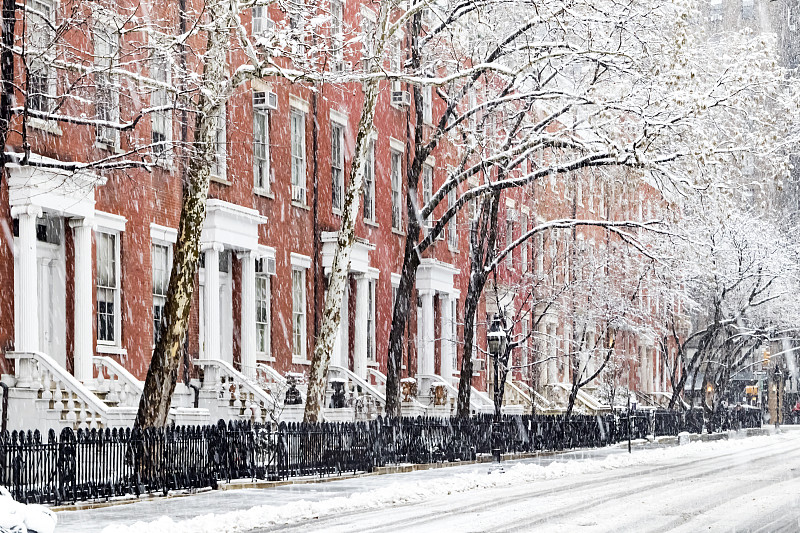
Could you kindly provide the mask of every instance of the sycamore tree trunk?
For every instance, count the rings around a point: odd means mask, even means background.
[[[198,263],[201,231],[205,218],[210,173],[216,153],[215,146],[216,117],[226,99],[224,94],[226,55],[229,38],[225,23],[230,16],[228,3],[208,3],[209,24],[214,26],[208,30],[207,50],[205,54],[202,85],[196,113],[193,149],[184,185],[178,239],[175,246],[173,263],[159,340],[154,350],[139,405],[136,421],[136,428],[159,427],[166,425],[189,320],[189,315]]]
[[[363,187],[364,172],[379,90],[380,78],[376,76],[363,83],[364,101],[355,146],[355,152],[352,162],[349,182],[344,201],[342,222],[337,239],[337,245],[325,298],[320,331],[316,339],[310,367],[304,417],[305,422],[320,422],[324,401],[329,363],[341,319],[341,306],[349,271],[351,250],[355,241],[355,223],[359,212]],[[379,32],[375,49],[377,58],[382,57],[386,35],[389,5],[385,0],[381,3],[380,12]],[[377,74],[380,61],[373,60],[372,74]]]

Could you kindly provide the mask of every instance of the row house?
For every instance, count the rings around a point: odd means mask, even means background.
[[[192,112],[171,105],[169,86],[183,87],[176,75],[178,63],[199,71],[198,55],[184,52],[175,59],[140,46],[146,32],[128,31],[143,12],[142,5],[113,5],[130,16],[122,23],[87,8],[83,24],[66,25],[80,10],[66,14],[55,1],[37,0],[22,39],[46,50],[38,61],[15,60],[19,102],[26,102],[14,115],[0,197],[0,279],[9,289],[0,300],[0,369],[10,390],[9,428],[125,426],[133,421],[165,304],[191,139]],[[309,368],[336,241],[362,100],[358,84],[305,84],[272,78],[253,80],[235,89],[217,118],[217,148],[202,235],[199,273],[171,417],[176,423],[205,423],[219,418],[298,419],[303,406],[284,401]],[[405,82],[382,83],[365,174],[365,186],[339,332],[332,357],[325,417],[332,420],[379,414],[383,408],[391,309],[401,270],[406,230],[406,172],[413,153],[413,106]],[[459,214],[419,265],[414,296],[417,303],[406,328],[402,378],[416,381],[418,395],[404,394],[403,413],[449,415],[453,411],[460,364],[463,308],[469,270],[467,216]],[[534,202],[551,197],[531,189],[505,199],[506,231],[518,232],[555,214]],[[458,149],[445,140],[426,161],[416,202],[425,203],[458,163]],[[332,3],[332,33],[338,25],[367,28],[377,15],[367,3]],[[256,7],[244,22],[255,36],[268,31],[285,18],[275,7]],[[472,411],[491,412],[486,362],[475,366]],[[513,389],[517,404],[529,407],[541,386],[569,379],[563,366],[536,385]],[[543,255],[526,248],[509,255],[506,271],[537,269]],[[479,310],[476,358],[485,361],[486,324],[497,311],[485,298]],[[186,16],[171,6],[150,6],[165,28],[186,27]],[[444,102],[425,91],[423,120],[442,114]],[[549,339],[567,335],[562,315],[554,315],[546,327]],[[147,168],[113,163],[142,153],[154,163]],[[88,78],[56,66],[71,61],[94,69]],[[140,74],[162,83],[143,91],[131,79]],[[539,250],[564,236],[551,234],[531,245]],[[241,60],[242,51],[232,46],[229,61]],[[158,109],[141,116],[137,105]],[[535,336],[526,351],[533,362]],[[440,217],[447,205],[441,205],[431,216]],[[522,382],[531,372],[515,373]]]

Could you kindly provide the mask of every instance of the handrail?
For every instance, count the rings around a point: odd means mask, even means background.
[[[276,395],[280,392],[286,392],[289,386],[287,378],[281,374],[274,368],[264,363],[258,362],[256,365],[256,375],[258,378],[258,372],[262,371],[280,387],[282,391],[276,391]],[[305,403],[306,393],[298,383],[297,389],[304,404]],[[281,397],[277,397],[277,401],[281,401]]]
[[[537,406],[544,406],[544,409],[553,409],[554,407],[551,401],[550,401],[524,382],[519,382],[515,384],[522,389],[527,390],[530,396],[536,400],[538,400]]]
[[[123,382],[139,392],[143,392],[144,388],[143,382],[137,379],[126,369],[115,360],[113,358],[106,356],[93,356],[93,363],[99,363],[111,370]]]
[[[195,366],[213,366],[219,369],[229,378],[233,378],[237,387],[240,387],[260,400],[264,407],[274,409],[277,403],[275,399],[261,388],[253,379],[249,378],[237,370],[229,363],[225,361],[216,359],[196,359],[194,362]]]
[[[328,377],[331,377],[331,372],[338,372],[347,376],[352,381],[361,386],[364,391],[377,398],[384,406],[386,402],[385,394],[381,393],[371,385],[367,381],[348,369],[337,365],[330,365],[329,368]]]
[[[576,400],[589,409],[596,412],[601,411],[606,411],[611,409],[610,406],[603,404],[581,389],[578,389],[578,392],[576,396]],[[569,387],[564,383],[553,384],[567,392],[571,392],[571,387]]]
[[[87,410],[102,416],[106,416],[110,408],[96,395],[53,359],[44,353],[36,351],[30,351],[26,352],[6,352],[6,357],[12,359],[16,359],[18,364],[28,362],[36,363],[36,365],[43,367],[60,382],[64,384],[65,390],[77,396],[79,400],[87,406]]]
[[[368,376],[373,376],[377,382],[377,386],[382,386],[385,388],[387,380],[387,376],[379,371],[377,368],[367,367]]]

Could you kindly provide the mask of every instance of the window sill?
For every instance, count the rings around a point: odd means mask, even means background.
[[[261,188],[255,187],[254,186],[253,193],[254,195],[274,200],[274,194],[269,190]]]
[[[292,358],[292,364],[307,365],[311,365],[311,360],[299,359]]]
[[[27,125],[31,128],[40,130],[44,132],[59,136],[63,136],[63,132],[56,122],[52,120],[45,120],[32,117],[28,119]]]
[[[95,148],[111,152],[119,155],[126,153],[119,146],[111,145],[100,141],[96,141],[94,145]]]
[[[293,200],[291,203],[292,206],[308,211],[310,211],[310,206],[307,205]]]
[[[332,214],[338,217],[341,217],[342,215],[342,211],[339,209],[333,209],[332,207]]]
[[[458,247],[456,247],[449,245],[448,248],[451,253],[458,254],[459,252],[459,251]]]
[[[224,178],[212,175],[209,178],[210,182],[217,183],[223,185],[229,186],[233,183],[232,182]]]
[[[376,222],[373,220],[364,219],[364,224],[368,226],[370,226],[374,228],[380,228],[380,225]]]
[[[256,362],[259,363],[273,363],[277,360],[272,356],[268,356],[262,353],[263,354],[257,354],[256,358]]]
[[[406,237],[406,233],[396,228],[392,228],[392,233],[398,236],[402,237]]]
[[[109,345],[97,344],[95,352],[99,353],[112,355],[127,356],[127,349],[114,345]]]
[[[379,368],[380,364],[376,361],[367,361],[367,367],[372,368]]]

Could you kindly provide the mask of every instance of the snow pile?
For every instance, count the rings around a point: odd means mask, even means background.
[[[545,466],[534,464],[516,464],[505,468],[503,475],[487,475],[487,470],[459,473],[428,483],[416,481],[397,481],[367,492],[357,492],[348,497],[334,497],[318,501],[302,500],[278,506],[264,505],[245,510],[216,514],[212,513],[177,522],[166,516],[151,522],[137,522],[130,525],[113,525],[104,529],[102,533],[138,533],[142,531],[153,531],[175,533],[230,533],[247,531],[255,528],[295,523],[334,514],[358,511],[362,512],[400,505],[422,502],[452,494],[476,490],[505,487],[532,482],[585,474],[592,474],[621,468],[684,458],[699,452],[705,453],[735,447],[739,449],[765,446],[767,437],[755,437],[744,441],[719,441],[711,443],[693,443],[678,447],[637,451],[633,454],[622,453],[609,456],[603,459],[575,459],[554,462]]]

